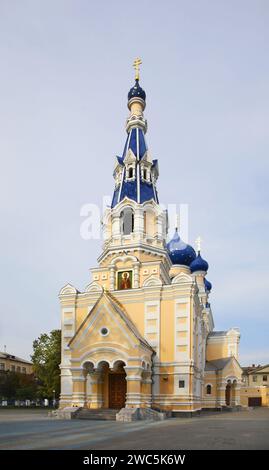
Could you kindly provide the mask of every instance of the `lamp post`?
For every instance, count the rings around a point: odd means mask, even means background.
[[[55,389],[53,389],[53,405],[54,409],[56,406],[55,391]]]

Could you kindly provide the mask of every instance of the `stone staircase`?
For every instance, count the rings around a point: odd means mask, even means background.
[[[222,406],[222,411],[226,412],[230,412],[241,411],[242,409],[243,408],[239,405],[228,406],[226,405],[227,406]]]
[[[77,412],[76,417],[76,419],[93,420],[116,420],[116,415],[119,411],[119,409],[90,409],[82,408]]]

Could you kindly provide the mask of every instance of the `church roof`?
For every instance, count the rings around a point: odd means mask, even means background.
[[[221,370],[234,358],[232,357],[221,358],[216,360],[210,361],[206,361],[205,370],[209,371],[210,370]]]
[[[218,336],[222,336],[227,334],[227,331],[214,331],[210,332],[208,336],[210,337],[215,336],[215,337]]]
[[[133,128],[132,127],[129,133],[128,133],[123,152],[122,159],[123,160],[126,155],[128,150],[131,149],[134,154],[138,160],[141,160],[143,157],[148,148],[146,142],[144,132],[143,130],[137,127]]]
[[[241,367],[237,360],[234,356],[228,356],[230,357],[221,358],[210,361],[206,361],[205,367],[205,371],[215,371],[222,370],[232,361],[237,361],[235,362],[239,365],[240,369]]]

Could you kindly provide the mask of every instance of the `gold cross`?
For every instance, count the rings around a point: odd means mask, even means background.
[[[135,69],[135,80],[139,80],[139,67],[142,63],[142,60],[140,58],[136,58],[134,61],[133,65]]]
[[[180,215],[176,214],[175,221],[175,228],[178,229],[179,232],[179,227],[180,223],[179,216]]]
[[[200,252],[201,250],[201,242],[202,240],[200,236],[196,239],[195,244],[196,242],[197,251]]]

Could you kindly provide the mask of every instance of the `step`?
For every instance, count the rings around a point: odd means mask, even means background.
[[[78,412],[78,413],[76,417],[77,419],[94,420],[116,420],[116,414],[120,411],[117,409],[83,409]]]

